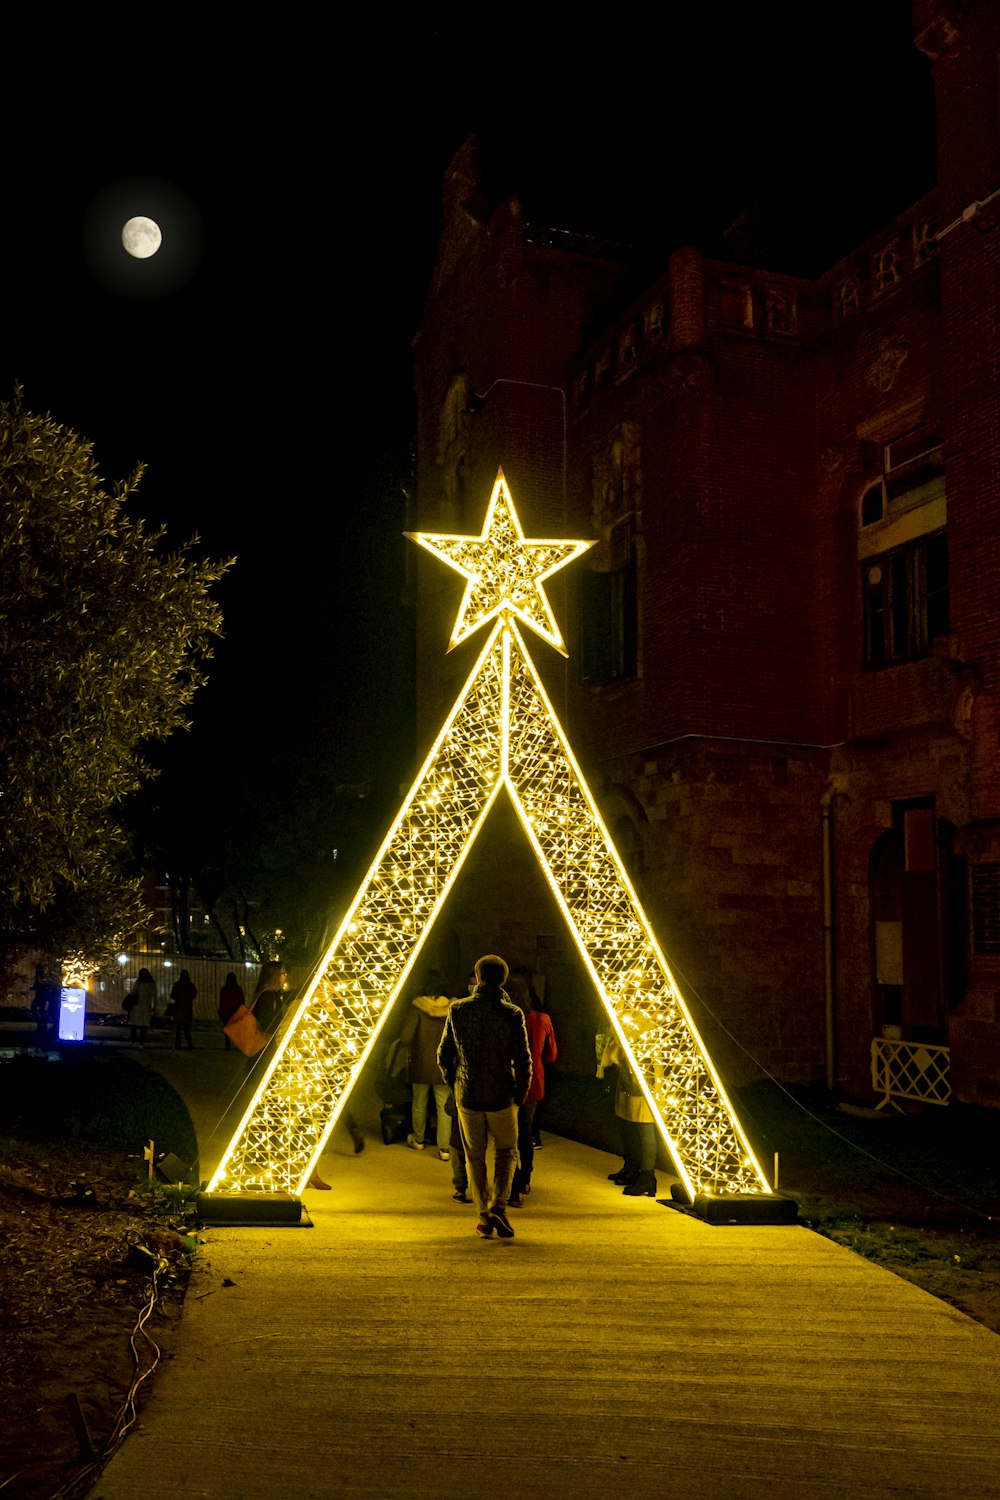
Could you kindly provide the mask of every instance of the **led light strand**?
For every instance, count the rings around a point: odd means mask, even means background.
[[[561,649],[561,640],[542,587],[543,579],[587,548],[588,543],[526,542],[501,472],[480,538],[413,537],[467,575],[468,583],[453,642],[495,616],[496,624],[298,1009],[275,1045],[273,1057],[209,1187],[211,1191],[302,1190],[499,792],[506,788],[688,1193],[770,1191],[660,950],[514,621],[516,616]]]

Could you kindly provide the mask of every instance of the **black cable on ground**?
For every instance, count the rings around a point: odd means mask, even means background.
[[[88,1464],[52,1495],[51,1500],[82,1500],[100,1473],[117,1451],[137,1417],[136,1396],[142,1384],[151,1377],[159,1362],[162,1351],[145,1328],[160,1297],[160,1281],[169,1268],[169,1262],[161,1255],[157,1260],[151,1276],[147,1296],[129,1340],[136,1373],[125,1399],[116,1416],[109,1436],[96,1460]],[[140,1336],[153,1352],[152,1362],[142,1372],[140,1354],[136,1341]]]

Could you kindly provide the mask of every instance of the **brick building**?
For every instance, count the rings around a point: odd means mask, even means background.
[[[695,246],[680,247],[636,295],[634,267],[615,246],[524,223],[518,201],[485,202],[474,145],[463,147],[445,178],[443,237],[414,354],[419,426],[414,529],[478,533],[498,464],[503,466],[528,535],[596,537],[599,544],[550,588],[571,652],[566,661],[540,645],[531,651],[686,996],[726,1078],[740,1083],[765,1068],[788,1081],[822,1081],[856,1098],[870,1097],[872,1042],[904,1069],[898,1092],[932,1093],[944,1076],[959,1099],[1000,1105],[1000,508],[997,503],[1000,231],[1000,5],[980,0],[954,6],[916,0],[914,40],[934,65],[939,147],[937,188],[813,280],[707,257]],[[472,858],[435,935],[439,960],[455,968],[492,945],[543,976],[572,1068],[591,1071],[594,1002],[528,852],[500,810]],[[459,596],[445,568],[411,555],[418,606],[418,702],[422,737],[436,732],[481,642],[444,654]]]

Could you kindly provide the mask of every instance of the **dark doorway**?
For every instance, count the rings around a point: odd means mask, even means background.
[[[964,863],[953,854],[953,825],[937,818],[933,798],[893,804],[893,827],[880,835],[872,849],[869,876],[873,963],[873,1019],[875,1035],[897,1035],[904,1040],[948,1044],[947,1012],[961,999],[966,987],[966,944]]]

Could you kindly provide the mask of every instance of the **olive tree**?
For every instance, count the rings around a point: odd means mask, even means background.
[[[47,416],[26,411],[19,390],[10,402],[0,403],[0,957],[8,961],[31,946],[58,956],[72,952],[98,957],[130,936],[141,917],[137,880],[126,875],[126,842],[120,821],[123,802],[150,774],[143,747],[183,727],[221,624],[221,611],[210,590],[231,564],[198,558],[194,542],[170,551],[163,532],[129,516],[126,509],[142,474],[108,488],[98,471],[91,442]]]

